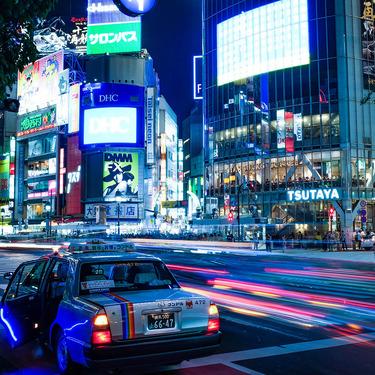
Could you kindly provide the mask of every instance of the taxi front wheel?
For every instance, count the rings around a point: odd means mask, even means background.
[[[58,370],[61,375],[75,375],[80,373],[80,367],[75,363],[72,360],[68,350],[66,339],[62,330],[60,329],[56,336],[55,347],[55,354]]]

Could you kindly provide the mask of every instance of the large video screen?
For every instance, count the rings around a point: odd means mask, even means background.
[[[80,141],[80,149],[99,147],[119,146],[123,147],[144,148],[144,87],[140,87],[132,85],[109,83],[96,83],[87,83],[81,86],[80,99],[80,129],[79,133]]]
[[[281,0],[240,14],[217,25],[217,50],[218,86],[248,77],[268,72],[310,63],[308,23],[308,7],[307,0]]]

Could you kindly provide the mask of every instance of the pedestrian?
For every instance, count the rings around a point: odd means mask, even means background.
[[[258,238],[257,233],[255,233],[254,236],[254,250],[258,250],[259,239]]]
[[[346,238],[344,231],[341,231],[341,236],[340,240],[341,244],[341,251],[349,250],[348,249]]]
[[[287,244],[287,236],[284,234],[282,237],[282,251],[284,254]]]
[[[328,246],[328,250],[329,252],[333,251],[333,244],[334,240],[333,233],[331,232],[329,232],[327,238]]]
[[[358,250],[361,250],[361,247],[362,237],[359,231],[357,231],[355,235],[355,237],[356,245],[358,246]]]
[[[272,252],[272,247],[271,249],[272,241],[272,237],[270,233],[267,233],[266,238],[266,251],[268,252]]]
[[[303,234],[302,235],[301,231],[299,231],[297,237],[297,246],[298,248],[302,248]]]
[[[328,242],[327,234],[325,234],[322,240],[322,248],[325,253],[327,250],[327,240]]]
[[[320,249],[321,248],[322,238],[322,237],[319,231],[317,231],[315,238],[315,240],[316,248]]]

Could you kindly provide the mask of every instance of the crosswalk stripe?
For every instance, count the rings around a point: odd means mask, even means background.
[[[313,350],[323,349],[348,345],[355,344],[364,343],[375,340],[375,332],[371,333],[367,333],[354,335],[341,336],[333,338],[310,341],[284,345],[253,349],[227,353],[218,354],[207,357],[192,360],[181,363],[181,368],[186,368],[221,363],[228,365],[227,363],[247,360],[288,354]]]

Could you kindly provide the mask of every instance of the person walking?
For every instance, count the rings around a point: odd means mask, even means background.
[[[341,236],[340,240],[341,244],[341,251],[345,251],[346,250],[347,252],[348,248],[346,238],[344,231],[341,231]]]
[[[356,231],[355,238],[356,244],[358,248],[358,250],[361,250],[361,247],[362,237],[359,231],[357,233]]]
[[[328,239],[327,234],[325,234],[322,240],[322,248],[325,253],[327,250],[327,243]]]
[[[328,247],[328,251],[330,252],[332,251],[333,253],[333,241],[334,243],[333,233],[331,232],[329,232],[327,237]]]
[[[270,233],[267,233],[266,238],[266,251],[268,252],[272,252],[272,247],[271,249],[272,241],[272,237]]]
[[[320,249],[322,245],[322,237],[319,231],[317,231],[315,238],[315,240],[316,248]]]

